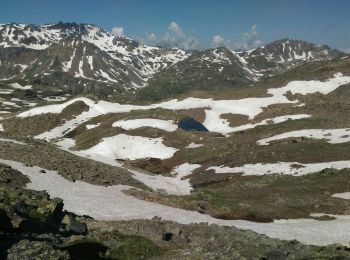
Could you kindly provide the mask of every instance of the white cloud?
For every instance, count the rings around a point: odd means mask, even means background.
[[[212,40],[212,45],[214,48],[221,47],[229,47],[230,43],[230,41],[225,39],[225,38],[219,35],[215,35]]]
[[[256,24],[255,26],[254,24],[249,32],[247,32],[243,33],[241,41],[234,42],[230,40],[226,39],[220,35],[215,35],[212,40],[212,47],[216,48],[219,47],[226,47],[230,49],[239,50],[248,50],[256,48],[262,45],[262,41],[258,39],[260,38],[259,37]]]
[[[146,34],[146,40],[150,42],[156,42],[157,40],[157,36],[153,33],[148,33],[150,34]]]
[[[253,25],[250,31],[243,34],[243,37],[241,42],[237,42],[234,44],[234,48],[236,49],[247,50],[256,48],[262,45],[262,42],[258,37],[257,25]]]
[[[168,29],[176,35],[180,36],[184,36],[183,35],[182,29],[179,26],[177,22],[172,21],[168,27]]]
[[[198,48],[199,44],[198,40],[192,35],[188,35],[184,33],[182,29],[176,21],[172,21],[167,28],[168,29],[163,35],[159,36],[152,32],[145,35],[141,40],[145,44],[164,47],[169,48],[173,48],[175,47],[186,50]]]
[[[115,35],[120,36],[124,36],[124,28],[122,27],[116,27],[112,28],[112,34]]]

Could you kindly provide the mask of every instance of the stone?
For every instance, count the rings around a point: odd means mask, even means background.
[[[74,218],[73,216],[69,215],[65,215],[61,223],[65,225],[66,225],[67,229],[72,232],[76,234],[80,234],[82,235],[87,233],[87,227],[85,223],[82,223]]]
[[[70,259],[68,252],[61,250],[56,249],[52,246],[44,242],[24,240],[21,240],[20,242],[12,246],[8,251],[7,259],[10,260],[27,259],[48,260],[46,259],[55,260],[66,260]]]

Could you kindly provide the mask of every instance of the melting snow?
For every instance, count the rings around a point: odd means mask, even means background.
[[[176,124],[174,124],[172,120],[163,120],[155,119],[145,118],[143,119],[138,119],[124,120],[118,121],[113,123],[112,127],[120,127],[127,130],[140,128],[141,127],[148,127],[157,128],[165,131],[172,132],[176,130],[178,128]]]
[[[18,89],[25,90],[32,89],[32,86],[30,85],[23,86],[17,83],[13,83],[13,84],[8,85],[13,88]]]
[[[203,144],[197,144],[193,142],[192,142],[185,148],[195,148],[203,146]]]
[[[177,178],[182,178],[187,176],[191,174],[192,174],[193,171],[202,166],[199,164],[193,164],[185,163],[175,167],[172,172],[171,174],[177,176]]]
[[[27,167],[20,163],[12,161],[0,159],[0,162],[8,165],[21,172],[29,178],[31,182],[27,184],[27,188],[40,191],[45,190],[49,193],[50,197],[58,197],[64,200],[64,209],[79,215],[87,215],[97,220],[119,220],[142,219],[151,219],[156,216],[160,217],[163,219],[185,224],[206,222],[210,224],[215,224],[229,226],[233,226],[243,229],[248,229],[267,236],[287,240],[292,240],[296,239],[303,243],[323,246],[335,243],[347,245],[350,239],[350,216],[331,215],[337,219],[328,221],[321,221],[313,219],[302,219],[276,220],[271,223],[258,223],[240,220],[226,220],[216,219],[210,216],[196,212],[165,206],[142,200],[129,196],[122,192],[131,187],[120,185],[106,187],[89,184],[81,181],[71,182],[63,178],[54,171],[46,171],[46,173],[41,173],[42,168],[36,167]]]
[[[349,201],[350,197],[350,192],[346,192],[342,193],[336,193],[331,196],[333,197],[345,199],[348,199]]]
[[[259,113],[263,112],[263,108],[267,107],[274,104],[298,103],[298,100],[291,101],[284,95],[289,91],[293,94],[300,94],[304,95],[319,92],[323,94],[327,94],[339,87],[350,82],[350,77],[337,73],[334,77],[324,82],[316,81],[294,81],[281,88],[272,88],[267,91],[272,96],[257,98],[248,98],[236,100],[220,100],[193,98],[187,98],[180,101],[176,99],[157,104],[153,104],[148,106],[141,106],[113,103],[102,101],[96,103],[86,98],[81,98],[75,99],[60,105],[40,107],[22,113],[17,116],[24,117],[45,113],[59,113],[68,105],[80,100],[86,103],[90,106],[90,110],[81,114],[70,122],[65,123],[71,127],[79,122],[82,123],[93,117],[108,113],[116,113],[129,112],[133,110],[144,110],[156,108],[162,108],[174,110],[201,108],[206,108],[206,117],[203,125],[210,131],[214,131],[225,134],[236,130],[237,128],[229,127],[229,122],[225,119],[221,118],[221,115],[229,113],[247,115],[250,119],[254,119]]]
[[[217,173],[243,173],[243,176],[256,175],[258,176],[263,175],[277,174],[286,175],[290,175],[299,176],[319,172],[325,169],[330,168],[339,170],[343,169],[350,168],[350,161],[336,161],[332,162],[314,163],[304,164],[296,162],[286,162],[270,163],[266,163],[246,164],[240,167],[236,167],[218,166],[220,167],[215,166],[207,168],[207,170],[213,170]]]
[[[251,123],[235,127],[231,127],[227,126],[227,132],[235,132],[242,131],[254,128],[258,126],[266,125],[271,124],[276,124],[284,122],[290,120],[295,120],[307,118],[311,117],[310,115],[304,114],[298,114],[294,115],[289,115],[281,116],[273,118],[268,118],[261,121],[257,123]]]
[[[88,155],[92,155],[93,154],[108,158],[115,159],[128,159],[132,160],[137,159],[150,157],[162,159],[166,159],[172,157],[177,150],[177,149],[170,147],[164,146],[162,138],[149,138],[137,136],[132,136],[123,134],[119,134],[119,135],[111,137],[103,138],[101,142],[95,146],[89,149],[80,151]]]
[[[88,129],[92,129],[97,127],[101,124],[99,123],[95,124],[90,124],[86,125],[87,130]]]
[[[8,142],[16,144],[24,145],[28,145],[26,143],[10,139],[2,138],[0,138],[0,142]]]
[[[327,142],[335,144],[336,143],[341,143],[350,142],[350,128],[346,128],[348,129],[314,129],[300,130],[288,132],[277,135],[257,141],[258,145],[267,145],[272,141],[284,139],[294,137],[303,137],[315,139],[323,139],[327,140]]]
[[[38,115],[48,113],[53,113],[57,114],[62,112],[66,107],[78,101],[83,101],[83,102],[91,107],[94,106],[94,102],[91,100],[87,98],[77,98],[72,100],[65,102],[67,103],[51,105],[34,108],[32,109],[19,114],[18,117],[23,118]]]

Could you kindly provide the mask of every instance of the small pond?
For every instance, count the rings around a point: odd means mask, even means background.
[[[208,132],[208,129],[202,124],[192,118],[186,118],[178,121],[178,127],[186,131],[197,131]]]

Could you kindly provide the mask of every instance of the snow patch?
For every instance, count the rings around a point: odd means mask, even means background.
[[[97,127],[101,124],[99,123],[95,124],[88,124],[87,123],[86,128],[89,130]]]
[[[316,81],[295,81],[288,83],[285,87],[269,89],[268,92],[271,96],[258,98],[248,98],[236,100],[223,100],[203,99],[190,97],[180,101],[176,99],[160,103],[147,106],[141,106],[115,103],[111,103],[104,101],[100,101],[96,103],[91,100],[84,98],[75,99],[60,105],[40,107],[21,113],[17,117],[25,117],[45,113],[59,113],[67,106],[79,100],[83,101],[90,106],[90,110],[67,122],[61,128],[73,127],[79,123],[85,122],[90,118],[109,113],[118,113],[129,112],[133,110],[144,110],[158,108],[162,108],[172,110],[193,109],[198,108],[205,108],[206,117],[203,124],[209,131],[226,134],[232,132],[254,127],[254,123],[237,127],[230,127],[229,122],[220,116],[227,113],[236,114],[247,115],[249,119],[253,119],[267,107],[274,104],[297,104],[299,100],[290,100],[284,95],[290,92],[293,94],[300,94],[304,95],[319,92],[323,94],[327,94],[339,87],[350,82],[350,77],[337,74],[334,77],[324,82]],[[287,116],[275,118],[272,122],[276,123],[280,120],[297,119],[299,117]],[[260,124],[267,124],[266,120]]]
[[[179,178],[182,178],[187,176],[191,174],[192,174],[193,171],[202,166],[199,164],[193,164],[185,163],[175,167],[171,173],[172,175],[176,175],[178,179]]]
[[[340,198],[350,200],[350,192],[345,192],[343,193],[336,193],[331,196],[333,197]]]
[[[172,157],[177,150],[177,149],[170,147],[164,146],[162,138],[149,138],[137,136],[132,136],[123,134],[119,134],[119,135],[111,137],[103,138],[101,142],[95,146],[89,149],[80,151],[88,155],[97,155],[108,158],[113,159],[128,159],[132,160],[150,157],[162,159],[166,159]]]
[[[350,128],[346,128],[348,129],[314,129],[300,130],[288,132],[277,135],[257,141],[258,145],[268,145],[270,142],[283,139],[295,137],[302,137],[314,139],[324,139],[329,143],[333,143],[331,144],[350,142]]]
[[[8,142],[21,145],[28,145],[26,143],[18,141],[12,139],[0,138],[0,142]]]
[[[139,119],[123,120],[115,122],[111,125],[114,127],[120,127],[126,130],[135,129],[142,127],[148,127],[157,128],[165,131],[172,132],[176,130],[178,128],[176,124],[174,124],[172,120],[165,120],[155,119],[145,118],[143,119]]]
[[[270,163],[266,163],[246,164],[240,167],[233,167],[233,168],[225,166],[213,166],[206,169],[208,170],[213,170],[217,173],[243,173],[243,176],[255,175],[256,176],[276,174],[287,175],[300,176],[319,172],[325,169],[330,168],[338,170],[350,168],[350,161],[333,161],[335,162],[312,163],[308,164],[304,164],[296,162],[286,162]]]
[[[191,148],[197,148],[203,146],[203,144],[197,144],[193,142],[192,142],[187,146],[185,147],[190,149]]]
[[[12,83],[14,84],[9,84],[9,86],[15,89],[27,90],[32,89],[32,86],[30,85],[23,86],[18,83]]]

